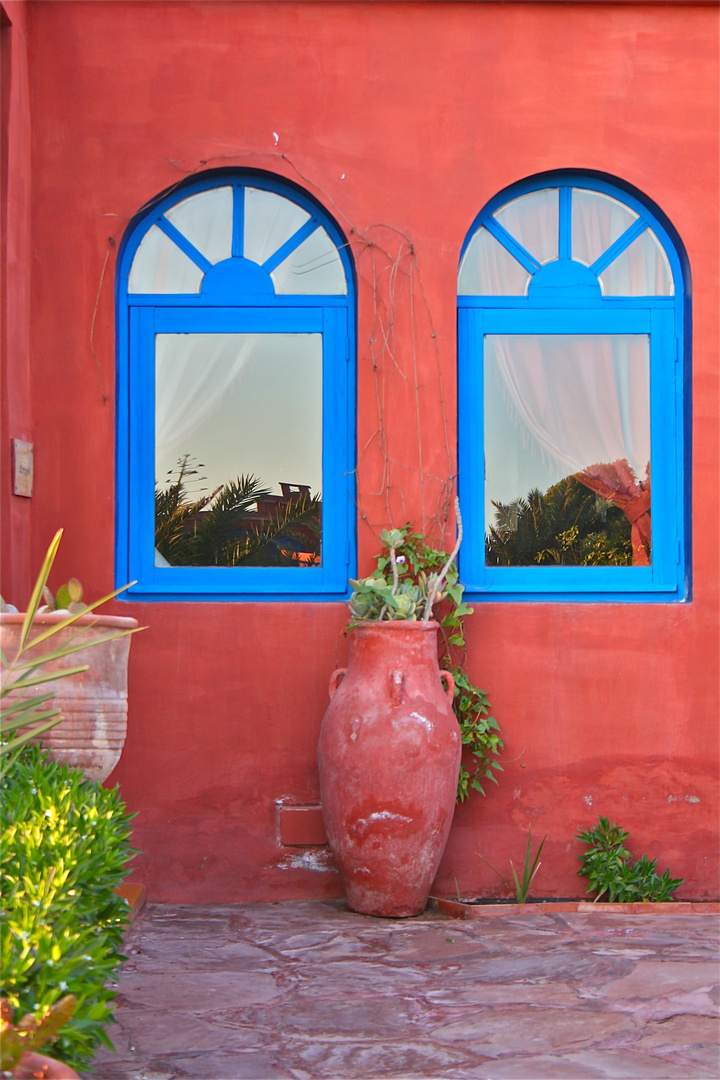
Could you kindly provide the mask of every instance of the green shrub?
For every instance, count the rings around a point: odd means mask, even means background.
[[[630,834],[601,815],[597,827],[575,835],[588,846],[588,850],[580,857],[583,866],[577,875],[588,878],[588,892],[596,892],[595,902],[606,894],[609,902],[663,902],[672,900],[672,894],[685,879],[671,879],[669,868],[660,876],[656,871],[657,859],[651,860],[645,855],[635,862],[625,844]]]
[[[83,773],[50,761],[39,747],[25,748],[2,780],[2,848],[0,854],[2,889],[0,956],[3,983],[0,992],[20,1014],[31,1013],[38,1020],[67,993],[77,997],[76,1009],[51,1052],[76,1067],[88,1063],[100,1041],[112,1047],[103,1025],[112,1019],[114,991],[108,982],[115,979],[122,957],[119,953],[128,906],[114,891],[127,872],[127,863],[135,854],[129,843],[131,816],[126,813],[117,789],[109,790],[84,778]]]

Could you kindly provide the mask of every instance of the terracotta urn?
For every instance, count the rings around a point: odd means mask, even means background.
[[[13,1069],[11,1073],[13,1080],[53,1080],[80,1080],[79,1074],[69,1066],[46,1055],[34,1052],[24,1052],[18,1063]]]
[[[335,670],[330,681],[330,703],[323,719],[319,743],[319,764],[322,807],[329,841],[342,877],[350,909],[361,913],[389,917],[409,917],[423,912],[446,843],[454,812],[461,751],[461,735],[452,707],[454,683],[451,673],[439,670],[437,651],[437,622],[390,621],[361,623],[351,629],[348,668]]]
[[[64,720],[43,735],[41,740],[54,760],[83,770],[88,778],[98,781],[106,779],[119,761],[125,741],[127,726],[127,672],[131,635],[126,635],[52,661],[42,668],[42,672],[88,664],[87,671],[57,681],[38,684],[37,689],[22,691],[37,696],[54,690],[56,704],[63,712]],[[135,628],[139,625],[134,618],[90,615],[82,617],[74,624],[37,646],[37,654],[50,652],[67,644],[104,638],[114,632]],[[10,661],[17,653],[24,614],[1,613],[0,618],[0,640],[4,654]],[[41,629],[68,618],[62,611],[36,615],[30,639]]]

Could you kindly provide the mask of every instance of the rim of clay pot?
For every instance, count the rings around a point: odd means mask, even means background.
[[[83,626],[98,625],[121,629],[132,629],[138,627],[138,621],[131,617],[104,615],[96,615],[92,613],[85,615],[81,615],[71,626]],[[51,625],[68,619],[70,614],[66,611],[56,611],[36,614],[32,625]],[[0,623],[11,625],[22,625],[26,613],[0,612]]]
[[[9,1075],[16,1078],[46,1077],[50,1080],[80,1080],[79,1074],[69,1066],[62,1062],[49,1056],[32,1051],[25,1051]]]
[[[369,620],[365,621],[359,621],[348,628],[353,632],[366,631],[388,630],[397,632],[403,630],[414,632],[426,632],[430,630],[437,631],[440,625],[437,621],[431,620],[427,622],[422,621],[404,620]]]

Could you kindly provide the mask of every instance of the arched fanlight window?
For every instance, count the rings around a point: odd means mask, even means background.
[[[461,500],[467,527],[462,572],[471,590],[491,593],[502,599],[673,599],[687,596],[684,464],[684,281],[678,246],[669,226],[638,197],[600,178],[574,174],[556,174],[523,183],[494,198],[476,219],[463,247],[458,277]]]
[[[327,597],[344,595],[354,553],[353,483],[354,309],[353,271],[344,239],[335,223],[308,195],[289,183],[261,174],[221,170],[180,186],[157,200],[133,220],[123,243],[118,280],[119,419],[118,432],[118,578],[139,582],[129,592],[149,598]]]

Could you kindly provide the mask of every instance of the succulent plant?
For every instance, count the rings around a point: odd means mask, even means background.
[[[55,597],[46,584],[41,592],[44,604],[40,611],[65,611],[74,614],[87,610],[87,605],[82,602],[83,588],[78,578],[71,578],[68,582],[60,586]]]
[[[380,540],[388,556],[378,558],[378,568],[373,575],[363,579],[351,580],[352,594],[348,605],[352,616],[352,622],[394,620],[427,621],[431,618],[434,605],[444,599],[447,594],[444,590],[448,574],[455,561],[462,537],[462,523],[459,504],[456,499],[456,513],[458,532],[455,547],[443,566],[429,576],[422,572],[418,573],[414,581],[401,580],[405,557],[396,553],[407,540],[409,528],[382,530]]]

